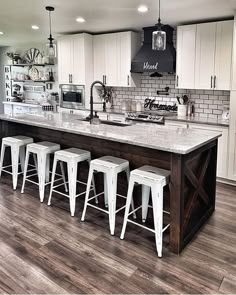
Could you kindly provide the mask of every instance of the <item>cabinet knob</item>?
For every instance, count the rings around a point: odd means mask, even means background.
[[[211,76],[211,90],[213,87],[213,76]]]
[[[176,87],[180,86],[179,85],[179,76],[177,74],[176,79]]]
[[[130,76],[128,74],[127,79],[127,84],[129,87],[130,83]]]

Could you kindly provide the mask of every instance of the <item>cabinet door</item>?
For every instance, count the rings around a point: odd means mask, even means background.
[[[190,89],[194,89],[195,83],[195,68],[196,46],[196,35],[197,25],[189,25],[185,26],[179,26],[177,29],[177,57],[176,80],[176,87],[179,88]]]
[[[220,90],[230,90],[231,88],[231,73],[232,59],[233,37],[233,21],[229,20],[231,21],[222,21],[217,23],[216,42],[215,65],[215,79],[214,83],[215,89]]]
[[[79,34],[81,35],[76,35],[72,37],[73,53],[73,64],[72,62],[73,69],[72,73],[71,82],[74,84],[84,85],[85,83],[85,66],[84,39],[83,34]]]
[[[72,64],[73,49],[71,37],[63,37],[58,40],[58,74],[59,84],[67,84],[71,82],[71,76],[73,71]]]
[[[228,178],[228,147],[229,129],[228,127],[214,126],[205,125],[197,124],[189,124],[189,128],[198,129],[198,130],[215,131],[221,133],[222,135],[218,140],[218,144],[217,163],[217,177],[224,178]]]
[[[94,37],[94,80],[98,80],[104,82],[104,78],[106,73],[105,66],[105,35],[97,35],[95,36]]]
[[[105,67],[106,71],[105,72],[106,77],[105,78],[105,84],[108,86],[119,86],[119,72],[120,72],[119,68],[120,64],[120,49],[119,34],[114,33],[116,34],[107,34],[105,40]]]
[[[231,114],[230,119],[229,146],[229,179],[236,181],[236,91],[232,91],[231,93],[230,106],[230,110]]]
[[[131,32],[127,32],[123,33],[120,33],[119,35],[120,57],[122,58],[119,58],[120,62],[119,77],[119,86],[124,87],[130,87],[131,85],[131,72],[130,74],[131,66]]]
[[[213,89],[214,76],[215,56],[216,34],[216,23],[215,22],[211,23],[197,24],[196,53],[195,76],[195,89]]]

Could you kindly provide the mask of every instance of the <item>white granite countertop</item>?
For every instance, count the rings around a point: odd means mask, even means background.
[[[193,116],[189,117],[187,116],[183,117],[177,116],[172,116],[168,117],[168,116],[164,119],[167,121],[176,121],[190,123],[204,124],[209,125],[222,126],[229,127],[229,120],[215,119],[205,118],[198,116]]]
[[[218,132],[201,130],[195,130],[161,125],[143,126],[139,124],[125,127],[121,127],[102,124],[98,125],[90,125],[90,123],[78,120],[80,117],[76,115],[57,113],[45,113],[41,115],[21,114],[12,116],[10,115],[0,115],[0,120],[8,121],[60,131],[108,140],[149,148],[180,154],[186,154],[216,139],[222,135]]]
[[[4,101],[1,103],[9,105],[15,105],[29,107],[36,107],[34,108],[42,107],[38,104],[33,104],[21,102],[16,102]]]

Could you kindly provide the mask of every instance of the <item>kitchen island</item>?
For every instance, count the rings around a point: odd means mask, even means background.
[[[150,165],[170,170],[171,176],[170,207],[171,224],[170,227],[170,250],[178,255],[191,240],[214,211],[215,207],[216,179],[217,149],[218,138],[220,134],[216,132],[200,131],[159,125],[149,127],[145,125],[135,125],[123,127],[113,126],[104,124],[98,125],[91,125],[87,122],[82,121],[78,116],[67,114],[55,114],[47,113],[40,115],[18,115],[14,116],[0,115],[0,126],[1,138],[7,136],[20,135],[31,136],[37,141],[47,140],[61,144],[62,148],[75,147],[90,150],[93,158],[100,157],[106,155],[110,155],[127,159],[130,163],[130,169],[138,168],[143,165]]]

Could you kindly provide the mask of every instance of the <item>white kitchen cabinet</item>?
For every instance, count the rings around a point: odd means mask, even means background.
[[[4,106],[4,114],[11,115],[31,113],[38,113],[43,108],[39,105],[33,105],[27,104],[16,102],[3,102]]]
[[[93,40],[94,52],[94,80],[96,80],[104,82],[104,76],[106,72],[106,58],[105,47],[106,49],[105,40],[105,36],[107,35],[95,35]]]
[[[228,175],[230,180],[236,181],[236,91],[232,91],[231,93],[230,102],[230,114],[231,112],[230,118],[229,145],[229,164]]]
[[[232,85],[231,89],[234,90],[236,90],[236,14],[235,12],[234,22],[234,26],[233,47],[233,58],[232,65],[233,63],[232,68]]]
[[[105,85],[109,86],[124,87],[134,87],[138,85],[139,80],[137,74],[130,74],[131,64],[132,58],[134,57],[141,45],[140,36],[139,34],[132,32],[124,32],[120,33],[116,33],[99,35],[94,36],[94,78],[97,80],[103,81]]]
[[[231,21],[226,21],[207,23],[197,25],[196,42],[196,49],[195,72],[195,89],[229,90],[231,89],[231,78],[232,56],[233,34],[233,21],[229,20]]]
[[[217,164],[217,177],[223,178],[226,179],[228,178],[228,160],[229,150],[228,152],[229,129],[228,127],[207,125],[189,123],[189,128],[200,130],[213,131],[215,131],[220,133],[223,135],[218,139],[218,143]]]
[[[177,55],[176,78],[176,87],[179,88],[190,89],[194,89],[195,83],[195,66],[196,44],[196,35],[197,25],[187,25],[183,26],[179,26],[177,29]]]
[[[60,38],[59,38],[57,43],[58,47],[58,74],[59,84],[67,84],[71,82],[70,76],[73,70],[72,71],[72,66],[73,60],[72,62],[73,56],[73,51],[72,40],[71,36],[64,36]]]
[[[58,68],[59,84],[70,84],[85,85],[87,80],[87,76],[90,76],[93,71],[93,38],[91,35],[83,33],[84,34],[78,34],[60,37],[58,41]],[[92,75],[92,79],[88,79],[90,84],[93,79],[93,74]]]
[[[215,64],[215,90],[231,90],[232,64],[232,59],[233,37],[233,21],[227,21],[217,22],[216,41]]]
[[[196,49],[195,72],[195,89],[213,89],[214,77],[215,58],[216,36],[216,22],[211,23],[197,24],[196,45]]]
[[[176,87],[186,89],[199,89],[222,90],[231,90],[232,49],[233,47],[233,21],[229,20],[230,21],[225,21],[206,23],[193,25],[181,26],[177,27],[177,54],[176,77]],[[236,88],[236,73],[235,75],[235,90]]]

